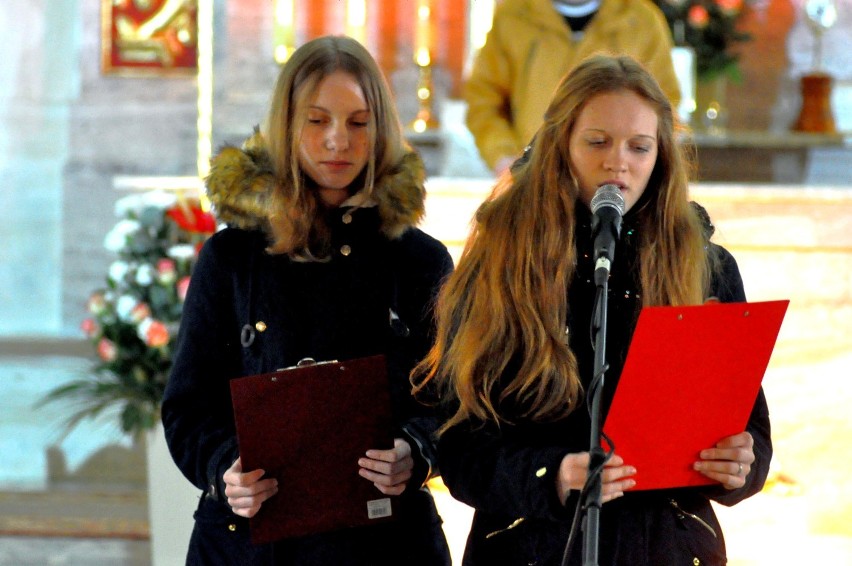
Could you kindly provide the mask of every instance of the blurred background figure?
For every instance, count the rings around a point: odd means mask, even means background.
[[[504,0],[496,7],[491,30],[484,45],[475,59],[470,77],[464,86],[464,99],[468,103],[467,123],[482,158],[495,173],[502,173],[519,155],[541,123],[543,113],[561,77],[583,59],[595,52],[604,51],[629,54],[647,67],[675,106],[680,100],[680,90],[671,57],[672,37],[665,19],[658,7],[648,0]]]

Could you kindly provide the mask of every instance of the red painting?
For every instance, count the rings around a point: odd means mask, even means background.
[[[102,72],[110,74],[145,75],[161,75],[190,73],[194,74],[197,67],[197,0],[102,0]]]

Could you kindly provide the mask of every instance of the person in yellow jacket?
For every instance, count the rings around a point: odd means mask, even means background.
[[[491,30],[474,63],[471,74],[464,87],[464,97],[467,104],[467,125],[486,164],[498,174],[503,172],[521,153],[541,124],[544,111],[562,77],[577,64],[591,54],[602,51],[630,55],[644,65],[656,79],[675,108],[680,101],[680,89],[671,58],[672,36],[662,11],[650,0],[501,0],[496,7]]]

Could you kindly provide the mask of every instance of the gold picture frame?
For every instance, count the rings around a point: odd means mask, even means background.
[[[101,0],[101,73],[128,76],[166,76],[195,75],[197,70],[198,38],[197,0]]]

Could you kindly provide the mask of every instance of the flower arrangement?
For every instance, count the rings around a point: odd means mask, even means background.
[[[81,329],[93,344],[97,357],[92,373],[50,391],[40,404],[62,399],[73,401],[76,410],[67,420],[68,430],[85,418],[95,418],[108,409],[118,410],[121,430],[134,435],[152,428],[158,420],[160,404],[170,368],[179,323],[192,269],[202,244],[217,229],[213,216],[202,209],[198,200],[157,191],[123,198],[116,203],[116,214],[121,218],[105,238],[104,246],[119,256],[109,267],[105,287],[94,291],[88,299],[88,316],[81,324]]]
[[[745,0],[658,0],[658,4],[665,15],[671,29],[676,44],[687,44],[695,50],[697,78],[701,81],[709,81],[720,76],[725,76],[738,83],[742,78],[738,63],[739,56],[731,50],[734,44],[751,40],[751,35],[737,30],[737,22],[745,7]]]

